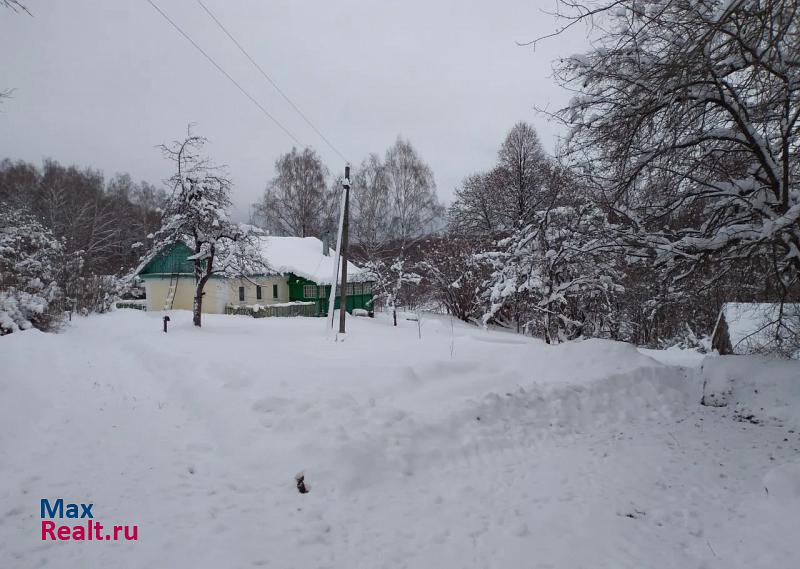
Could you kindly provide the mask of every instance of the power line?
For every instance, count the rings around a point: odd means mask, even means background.
[[[278,85],[250,55],[245,49],[201,0],[197,0],[198,3],[218,26],[229,38],[261,74],[302,118],[327,145],[330,149],[346,162],[350,162],[346,158],[328,139],[300,109]]]
[[[228,73],[205,51],[186,33],[171,19],[151,0],[146,1],[165,19],[188,41],[207,59],[229,80],[270,119],[300,147],[304,146],[293,134],[270,113],[251,95]]]

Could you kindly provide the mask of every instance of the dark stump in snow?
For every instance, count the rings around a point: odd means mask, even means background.
[[[296,484],[298,491],[302,494],[309,493],[310,488],[306,486],[304,479],[304,474],[301,473],[296,476]]]

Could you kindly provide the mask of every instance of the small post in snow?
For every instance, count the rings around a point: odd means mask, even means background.
[[[166,314],[163,318],[163,332],[166,333],[168,332],[168,322],[170,321],[170,317],[167,315]]]
[[[347,297],[347,274],[349,219],[349,202],[350,180],[350,166],[346,164],[345,171],[345,176],[343,180],[344,200],[344,209],[342,227],[341,267],[340,307],[340,312],[339,333],[345,334],[346,307]]]

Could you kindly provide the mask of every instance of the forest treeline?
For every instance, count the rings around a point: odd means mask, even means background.
[[[112,302],[129,287],[124,277],[139,260],[148,238],[160,226],[162,206],[166,199],[166,192],[146,182],[135,182],[128,174],[118,174],[106,181],[99,170],[64,166],[53,160],[46,160],[41,167],[23,161],[0,160],[0,328],[6,331],[32,325],[45,329],[63,317],[63,313],[75,311],[83,313],[108,310]]]

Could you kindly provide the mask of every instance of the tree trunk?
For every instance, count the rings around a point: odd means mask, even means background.
[[[201,327],[202,305],[204,286],[213,273],[213,265],[215,253],[215,245],[212,243],[210,247],[210,253],[206,260],[194,259],[194,270],[196,281],[196,291],[193,306],[193,324],[198,327]],[[200,253],[201,247],[199,242],[196,248],[196,253]],[[197,241],[196,235],[195,240]]]
[[[549,311],[545,313],[545,340],[546,344],[551,344],[551,322],[550,315]]]
[[[193,305],[193,324],[198,327],[201,327],[202,302],[203,292],[203,285],[199,282],[196,288],[196,292]]]
[[[204,292],[204,287],[209,277],[203,277],[197,282],[195,295],[193,305],[193,324],[198,327],[201,327],[202,305]]]

